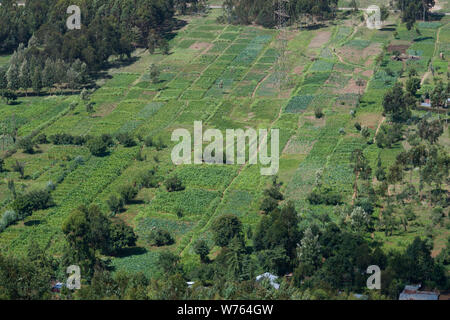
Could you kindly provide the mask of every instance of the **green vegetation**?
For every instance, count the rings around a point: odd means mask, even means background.
[[[290,1],[295,7],[286,31],[285,81],[278,82],[280,31],[273,28],[272,0],[255,7],[252,1],[226,1],[224,9],[206,9],[204,1],[174,1],[174,8],[165,8],[171,1],[152,1],[157,19],[147,19],[145,1],[136,1],[136,7],[126,10],[129,1],[100,1],[88,8],[94,13],[80,32],[52,30],[65,21],[50,0],[37,9],[33,5],[13,12],[9,5],[0,6],[0,52],[12,53],[0,61],[0,180],[0,299],[45,299],[53,297],[47,289],[51,279],[65,280],[65,267],[76,263],[82,268],[83,288],[76,291],[65,290],[58,295],[64,299],[118,298],[123,299],[347,299],[360,292],[372,299],[397,299],[405,284],[422,283],[424,288],[448,290],[448,212],[449,128],[445,102],[448,97],[449,16],[436,21],[426,9],[427,22],[420,22],[423,7],[414,5],[398,14],[390,12],[386,28],[372,31],[363,26],[358,12],[333,11],[334,5],[347,5],[347,1],[324,1],[321,11],[310,1]],[[205,129],[280,129],[280,167],[276,177],[260,176],[260,165],[210,164],[174,165],[171,160],[173,129],[185,128],[192,134],[194,121],[202,121]],[[28,13],[31,21],[47,10],[19,39],[7,39],[20,13]],[[366,268],[374,263],[382,269],[382,291],[366,290]],[[264,271],[279,275],[282,289],[277,290],[253,280]],[[77,41],[105,27],[111,30],[103,43]],[[43,84],[46,72],[55,67],[66,70],[59,79]],[[38,61],[32,79],[19,77],[33,57]],[[81,44],[103,54],[90,61],[88,51],[76,49]],[[59,85],[66,82],[72,68],[79,76],[67,89]],[[49,43],[41,39],[58,39],[69,42],[68,49]],[[14,270],[39,274],[20,281]],[[38,53],[33,48],[33,37],[39,39]],[[186,281],[195,281],[194,288],[187,288]],[[429,99],[432,107],[419,107]],[[284,279],[287,273],[294,273],[291,280]],[[402,59],[402,53],[416,57]]]

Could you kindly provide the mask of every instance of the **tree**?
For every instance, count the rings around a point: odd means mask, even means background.
[[[321,256],[320,245],[318,239],[318,235],[314,235],[312,231],[311,227],[308,227],[305,232],[303,237],[300,243],[297,247],[297,255],[299,260],[300,265],[307,266],[314,270],[319,266]]]
[[[17,159],[16,161],[12,166],[13,171],[19,173],[22,179],[24,178],[25,166],[25,165],[23,162],[19,162]]]
[[[11,64],[6,74],[6,76],[8,83],[8,89],[10,89],[13,91],[19,90],[20,86],[19,69],[17,65],[15,64]]]
[[[4,100],[6,100],[6,102],[9,106],[14,100],[15,102],[17,99],[17,95],[12,91],[9,90],[5,90],[1,92],[1,95]]]
[[[194,245],[194,252],[200,256],[200,260],[203,262],[207,262],[209,259],[208,260],[208,255],[210,250],[205,240],[197,240]]]
[[[136,142],[132,136],[129,132],[121,132],[116,137],[120,144],[121,144],[126,147],[132,147],[136,145]]]
[[[38,67],[35,67],[33,70],[31,78],[31,85],[34,92],[38,95],[40,94],[42,87],[41,73]]]
[[[228,246],[232,238],[236,236],[242,236],[242,224],[238,217],[232,214],[224,214],[215,219],[212,224],[211,229],[213,233],[213,240],[217,246],[224,247]]]
[[[27,89],[32,86],[31,78],[30,74],[31,74],[30,66],[27,59],[24,59],[19,69],[19,79],[20,87],[24,89],[27,93]]]
[[[92,155],[97,156],[105,156],[108,150],[108,143],[101,138],[103,137],[93,137],[88,140],[86,145],[87,147],[90,151]]]
[[[120,220],[116,222],[111,223],[109,233],[109,246],[107,252],[113,255],[118,253],[122,249],[126,247],[132,247],[136,245],[137,238],[133,230],[134,229]]]
[[[363,232],[367,230],[371,223],[370,217],[362,207],[356,206],[352,211],[350,215],[351,224],[354,229],[359,232]]]
[[[124,207],[124,203],[125,205],[123,198],[114,194],[109,197],[109,198],[106,202],[110,210],[113,214],[114,215],[122,211]]]
[[[168,192],[172,192],[181,191],[185,189],[184,185],[182,183],[181,179],[177,178],[179,177],[175,175],[170,177],[164,183]]]
[[[390,89],[385,95],[383,101],[383,105],[385,114],[389,114],[394,122],[403,122],[409,119],[411,115],[410,106],[411,108],[411,99],[405,95],[404,91],[401,83],[396,83],[393,88]]]
[[[439,138],[443,133],[443,125],[441,121],[439,120],[434,120],[430,122],[429,122],[424,118],[419,122],[418,127],[418,133],[420,137],[421,138],[428,141],[431,144],[435,144],[439,139]]]
[[[420,88],[421,86],[421,82],[419,78],[415,77],[411,77],[407,80],[406,85],[406,89],[411,95],[415,95]]]
[[[157,259],[156,264],[163,273],[170,276],[175,274],[180,271],[180,267],[178,264],[180,260],[180,257],[171,252],[167,250],[163,251],[161,251]]]
[[[35,145],[30,136],[28,136],[19,140],[18,145],[19,148],[23,149],[24,152],[29,154],[33,154],[34,152],[34,147]]]
[[[384,181],[386,178],[386,172],[384,167],[382,165],[380,152],[378,155],[377,167],[377,171],[376,169],[375,175],[378,181]]]
[[[120,195],[124,202],[128,204],[137,196],[138,192],[139,191],[135,185],[136,184],[128,184],[120,187],[119,192]]]
[[[440,108],[444,107],[447,100],[448,93],[447,92],[446,88],[444,88],[443,82],[441,81],[440,80],[433,90],[433,91],[431,95],[431,104],[433,108]]]
[[[160,71],[158,67],[158,66],[153,63],[152,63],[149,68],[148,70],[151,82],[154,83],[158,83],[159,81]]]

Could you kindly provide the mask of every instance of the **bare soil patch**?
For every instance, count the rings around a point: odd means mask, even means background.
[[[117,103],[108,103],[106,104],[102,104],[98,109],[93,115],[95,117],[103,117],[108,115],[117,107]]]
[[[312,39],[310,43],[309,48],[316,49],[321,47],[328,42],[331,36],[331,32],[327,31],[323,31],[321,32],[320,32]]]
[[[213,44],[212,43],[204,42],[197,42],[193,44],[189,47],[189,49],[198,50],[202,50],[203,55],[204,54],[208,52],[213,46]]]
[[[406,51],[409,47],[409,45],[392,45],[392,44],[388,46],[387,51],[391,53],[397,51],[401,53],[406,53]]]

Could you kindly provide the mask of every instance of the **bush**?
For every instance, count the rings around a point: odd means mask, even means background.
[[[210,251],[210,250],[205,240],[197,240],[194,245],[194,252],[199,255],[202,262],[206,262],[208,259],[208,255]]]
[[[137,238],[132,228],[124,223],[123,221],[118,221],[120,222],[115,222],[111,224],[109,232],[109,254],[115,254],[121,249],[125,247],[131,247],[136,245]]]
[[[7,227],[17,221],[18,217],[15,211],[11,210],[8,210],[4,212],[0,220],[0,231],[2,231]]]
[[[182,183],[181,179],[180,179],[176,176],[171,176],[173,177],[169,177],[165,182],[165,185],[167,189],[168,192],[181,191],[185,189],[185,188]]]
[[[170,245],[174,243],[174,239],[170,233],[170,232],[164,229],[156,228],[155,228],[145,237],[146,239],[151,245],[160,246]]]
[[[18,214],[19,219],[23,219],[27,216],[31,215],[33,211],[46,209],[54,205],[53,199],[50,194],[47,190],[33,190],[21,195],[18,195],[11,205],[12,209]]]
[[[323,187],[319,188],[317,187],[312,190],[312,192],[308,195],[307,200],[312,204],[317,205],[321,204],[332,205],[337,205],[342,203],[342,196],[338,193],[334,191],[329,187]]]
[[[131,134],[127,132],[122,132],[124,133],[119,133],[116,137],[120,144],[121,144],[126,147],[132,147],[136,145],[136,141],[134,139],[131,135]]]
[[[34,142],[37,144],[44,144],[48,143],[48,142],[47,138],[45,134],[40,134],[35,138]]]
[[[356,129],[356,130],[361,131],[362,128],[359,122],[356,122],[354,125]]]
[[[148,188],[154,188],[158,186],[158,181],[156,177],[155,178],[155,174],[154,170],[150,170],[145,173],[141,175],[139,183],[141,187]]]
[[[0,158],[0,173],[5,171],[4,164],[4,159],[2,158]]]
[[[106,141],[100,137],[94,137],[90,139],[89,139],[87,143],[87,146],[92,155],[97,156],[105,156],[107,153],[108,149],[108,145]]]
[[[49,141],[53,144],[58,145],[69,145],[73,144],[74,137],[72,135],[64,133],[59,133],[61,134],[56,134],[49,137]]]
[[[322,118],[324,114],[323,113],[322,109],[318,107],[316,109],[315,107],[314,114],[315,112],[315,117],[318,119]]]
[[[266,214],[271,212],[278,207],[278,202],[274,199],[271,197],[265,197],[260,207],[260,209]]]
[[[123,200],[126,204],[130,203],[137,195],[138,194],[138,190],[135,186],[130,184],[131,185],[125,185],[120,188],[119,192]]]
[[[108,206],[108,207],[113,214],[116,214],[122,211],[124,207],[124,200],[122,197],[115,195],[111,195],[107,201],[106,202]]]
[[[24,153],[33,154],[34,152],[34,144],[31,138],[31,137],[27,136],[29,137],[25,137],[19,140],[18,145],[19,148],[23,149]]]

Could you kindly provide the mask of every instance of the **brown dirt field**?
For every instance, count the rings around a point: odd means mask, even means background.
[[[209,51],[212,47],[213,45],[212,43],[204,42],[197,42],[193,44],[189,47],[189,49],[198,50],[202,50],[203,55],[204,54]]]
[[[365,87],[367,84],[365,84],[365,86],[361,87],[358,86],[355,79],[350,79],[345,87],[343,88],[332,90],[336,93],[341,94],[357,94],[361,91],[362,92],[364,91]]]
[[[304,66],[299,66],[295,68],[294,67],[293,73],[298,75],[302,74],[303,70],[304,70]]]
[[[102,104],[98,109],[93,115],[95,117],[103,117],[108,115],[117,107],[117,103],[109,103],[107,104]]]
[[[316,49],[321,47],[328,42],[331,36],[331,32],[327,31],[321,31],[323,32],[319,32],[311,41],[309,47],[311,49]]]
[[[361,126],[370,128],[371,129],[376,129],[382,117],[381,115],[367,114],[362,114],[358,116],[357,116],[355,120],[361,124]]]
[[[392,45],[392,44],[388,46],[387,51],[391,53],[393,53],[395,51],[399,51],[401,53],[406,53],[406,51],[409,47],[409,45]]]
[[[362,75],[369,78],[372,77],[372,76],[374,72],[373,70],[367,70],[361,73],[361,75]]]

